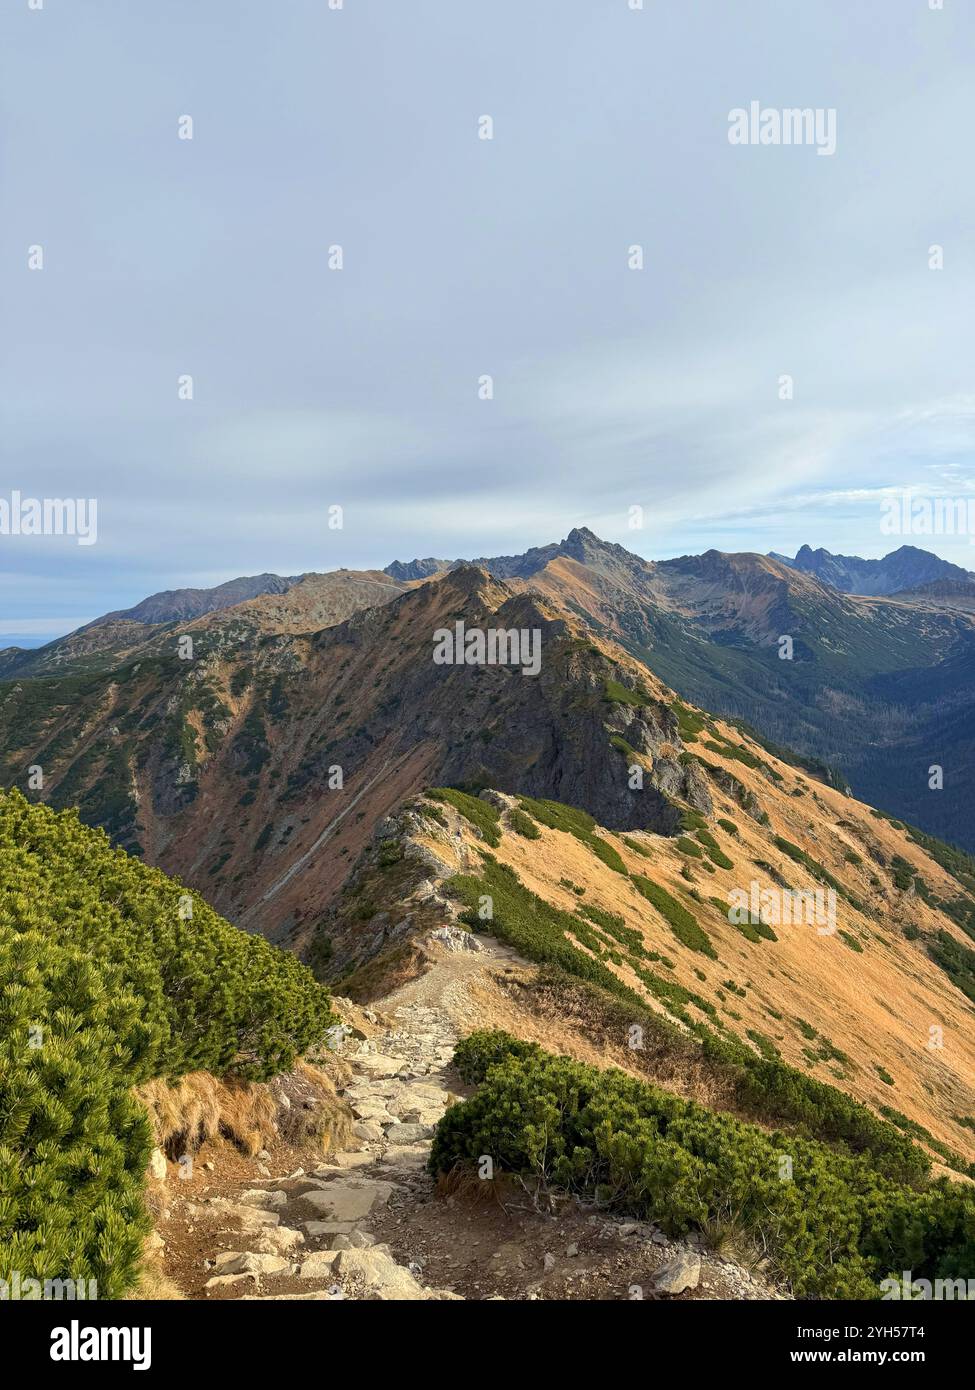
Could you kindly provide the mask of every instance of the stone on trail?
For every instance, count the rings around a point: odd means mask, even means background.
[[[660,1267],[653,1276],[652,1287],[654,1292],[674,1295],[697,1287],[700,1281],[701,1267],[701,1256],[694,1252],[686,1251],[680,1253]]]
[[[253,1242],[253,1247],[256,1252],[260,1253],[284,1255],[290,1252],[297,1246],[304,1243],[305,1237],[300,1231],[284,1227],[265,1227]]]
[[[234,1274],[215,1276],[207,1280],[204,1287],[208,1290],[214,1290],[224,1288],[230,1288],[248,1282],[257,1283],[257,1274]]]
[[[404,1301],[424,1301],[430,1296],[407,1269],[397,1264],[393,1258],[379,1247],[366,1248],[339,1252],[334,1267],[336,1272],[343,1280],[351,1278],[362,1284],[367,1292],[380,1299]]]
[[[432,1126],[412,1123],[403,1123],[390,1126],[387,1132],[386,1137],[389,1143],[396,1146],[417,1144],[432,1137],[433,1131]]]
[[[402,1059],[378,1053],[369,1054],[365,1053],[356,1055],[355,1061],[357,1065],[378,1076],[395,1077],[402,1066]]]
[[[320,1251],[309,1255],[302,1263],[299,1270],[299,1277],[303,1279],[332,1277],[333,1266],[341,1251]]]
[[[326,1237],[330,1238],[342,1235],[351,1235],[355,1228],[355,1223],[351,1221],[342,1222],[334,1221],[310,1221],[302,1223],[308,1236],[313,1238]]]
[[[283,1208],[287,1202],[287,1194],[280,1191],[256,1189],[250,1189],[238,1194],[237,1199],[238,1203],[267,1210],[275,1210]]]
[[[213,1198],[202,1211],[209,1215],[215,1213],[224,1218],[238,1222],[242,1232],[249,1234],[277,1226],[281,1218],[278,1213],[247,1205],[242,1205],[225,1198]]]
[[[383,1130],[379,1123],[374,1120],[357,1121],[352,1129],[355,1137],[364,1142],[380,1142],[383,1137]]]
[[[391,1183],[380,1181],[371,1181],[352,1177],[347,1179],[335,1179],[322,1189],[303,1193],[300,1200],[333,1221],[342,1222],[355,1222],[367,1216],[377,1204],[382,1205],[388,1201],[393,1189]]]
[[[429,1156],[429,1147],[412,1145],[401,1147],[391,1147],[382,1160],[382,1167],[407,1168],[421,1168],[425,1166]]]
[[[291,1273],[292,1265],[290,1260],[276,1255],[251,1252],[223,1252],[216,1257],[214,1267],[218,1275],[234,1274],[277,1275]]]
[[[376,1155],[368,1151],[335,1153],[330,1157],[329,1164],[313,1170],[312,1177],[324,1179],[334,1176],[336,1172],[366,1166],[376,1161]]]

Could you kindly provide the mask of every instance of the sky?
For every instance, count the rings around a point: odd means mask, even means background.
[[[971,536],[884,535],[880,507],[887,496],[975,498],[971,132],[974,113],[975,6],[933,0],[681,0],[408,0],[191,0],[7,0],[0,14],[0,513],[6,498],[96,499],[97,536],[0,534],[0,643],[37,643],[162,588],[212,585],[239,574],[383,566],[394,558],[510,553],[558,539],[581,524],[652,559],[716,548],[793,553],[803,543],[873,557],[910,542],[975,569]],[[807,144],[731,144],[729,114],[752,104],[833,112],[835,152]]]

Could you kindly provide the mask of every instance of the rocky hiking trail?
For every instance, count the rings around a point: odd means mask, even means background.
[[[512,953],[489,937],[466,938],[450,927],[428,939],[431,969],[382,1000],[382,1011],[355,1010],[369,1036],[343,1037],[340,1056],[347,1079],[341,1094],[354,1113],[356,1150],[333,1153],[308,1167],[275,1172],[288,1150],[197,1164],[192,1183],[169,1182],[166,1216],[156,1238],[169,1277],[186,1297],[205,1299],[369,1300],[722,1298],[765,1299],[782,1297],[745,1270],[690,1241],[673,1242],[651,1225],[597,1212],[567,1198],[542,1211],[527,1190],[502,1204],[491,1194],[439,1186],[426,1170],[435,1123],[464,1090],[450,1062],[458,1037],[479,1025],[491,969],[511,972]]]

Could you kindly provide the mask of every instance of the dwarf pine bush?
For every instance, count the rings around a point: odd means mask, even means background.
[[[105,833],[82,826],[74,812],[56,813],[11,792],[0,794],[0,1279],[17,1269],[24,1277],[96,1279],[100,1297],[118,1297],[131,1283],[148,1223],[141,1194],[151,1140],[147,1114],[131,1095],[132,1086],[153,1077],[171,1078],[199,1069],[262,1080],[287,1067],[333,1022],[327,993],[296,958],[232,927],[195,894],[112,846]]]
[[[917,1277],[948,1278],[966,1274],[975,1258],[975,1193],[943,1180],[920,1188],[897,1184],[862,1156],[837,1151],[817,1141],[763,1130],[613,1070],[606,1071],[549,1054],[499,1033],[478,1033],[459,1045],[455,1059],[464,1079],[481,1085],[472,1098],[450,1108],[438,1126],[429,1165],[434,1174],[491,1155],[496,1170],[518,1173],[583,1195],[611,1207],[657,1221],[674,1236],[718,1222],[733,1224],[765,1249],[771,1270],[801,1297],[870,1299],[879,1297],[879,1282],[893,1271],[911,1269]]]

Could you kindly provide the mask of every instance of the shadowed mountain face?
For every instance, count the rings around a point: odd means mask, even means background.
[[[454,567],[455,562],[429,557],[424,559],[418,559],[405,563],[396,561],[385,567],[383,572],[395,580],[405,582],[426,579]]]
[[[200,887],[233,920],[276,937],[325,905],[378,818],[426,783],[464,784],[563,800],[588,811],[606,826],[677,832],[681,803],[710,810],[707,787],[694,765],[680,759],[683,746],[672,695],[620,650],[599,644],[581,625],[530,593],[514,591],[477,568],[465,567],[315,633],[275,633],[237,645],[211,616],[177,631],[113,668],[1,687],[0,736],[3,781],[24,786],[27,766],[44,768],[43,799],[57,806],[78,805],[85,820],[105,826],[119,842]],[[460,622],[468,629],[537,633],[541,657],[537,675],[524,674],[519,664],[436,663],[436,636]],[[634,799],[620,748],[647,760],[643,793]],[[180,635],[194,636],[192,661],[178,656]]]
[[[780,555],[772,555],[778,560],[804,573],[810,574],[844,593],[868,596],[883,596],[911,590],[943,580],[970,581],[975,577],[963,569],[919,548],[905,545],[881,559],[862,559],[858,557],[835,555],[821,548],[815,550],[804,544],[792,560]]]
[[[899,593],[898,598],[902,601],[915,602],[948,608],[956,608],[966,611],[975,611],[975,577],[962,579],[952,578],[936,580]]]
[[[891,597],[851,595],[777,557],[712,552],[651,563],[581,528],[558,544],[480,562],[492,573],[504,572],[512,585],[530,586],[626,649],[678,693],[701,707],[745,722],[773,742],[840,769],[858,795],[946,839],[975,848],[975,774],[968,731],[975,723],[975,690],[969,674],[975,655],[975,623],[967,601],[968,578],[937,580],[932,593],[923,587]],[[886,573],[907,583],[914,573],[957,569],[926,553],[903,546]],[[931,788],[929,768],[942,768],[943,789]]]

